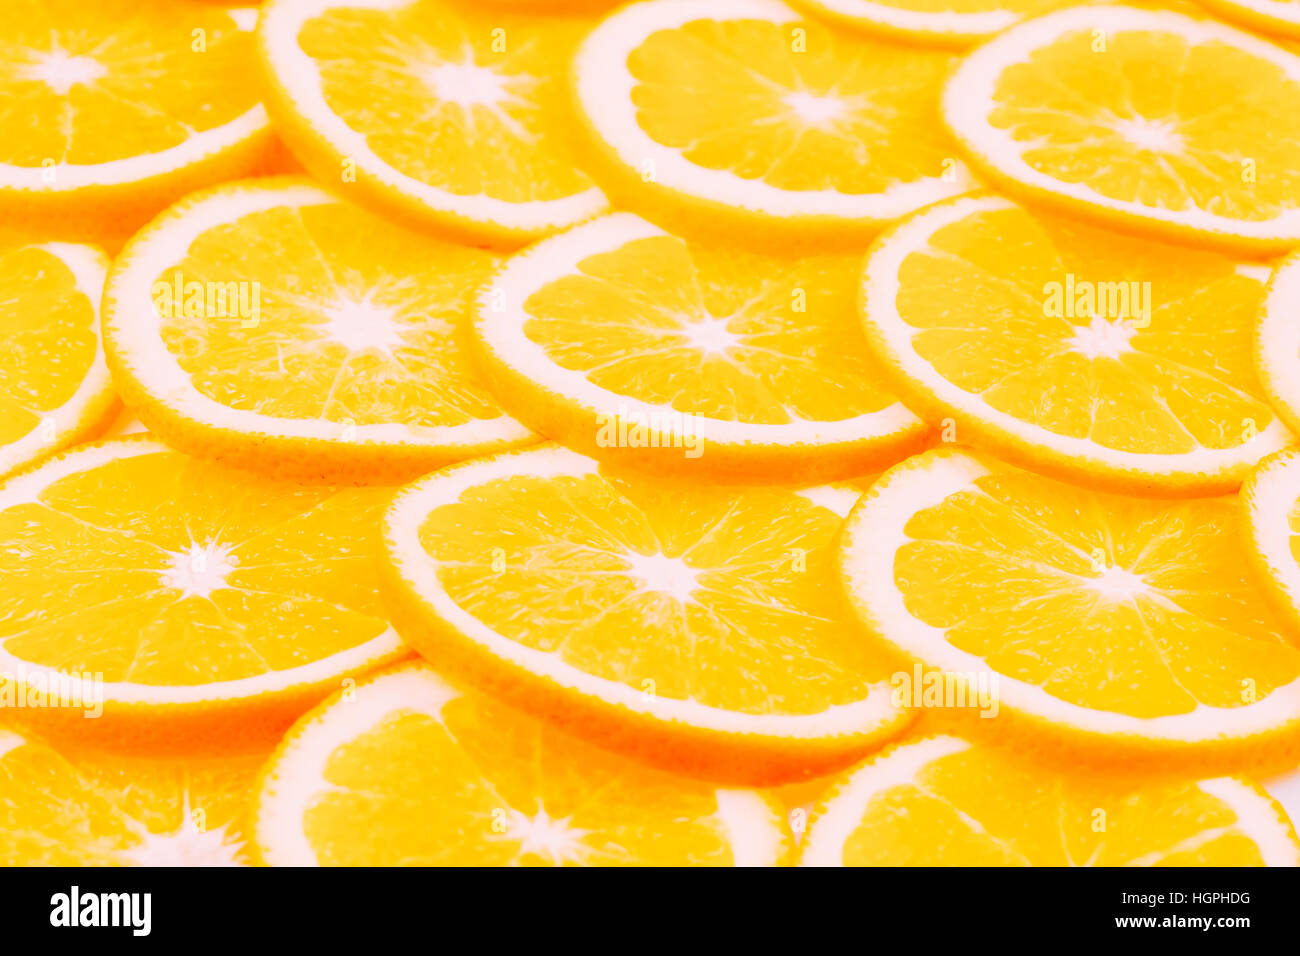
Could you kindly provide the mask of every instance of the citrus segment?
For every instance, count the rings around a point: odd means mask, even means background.
[[[1246,514],[1248,543],[1252,560],[1267,588],[1296,629],[1300,630],[1300,451],[1291,449],[1266,459],[1247,480],[1242,489],[1241,500]]]
[[[273,142],[255,80],[246,67],[254,48],[251,33],[258,14],[251,8],[225,10],[191,0],[105,0],[91,4],[65,0],[13,0],[0,15],[0,100],[0,209],[27,222],[42,221],[92,233],[139,223],[185,192],[230,177],[251,173],[263,162]]]
[[[1000,704],[996,720],[1002,731],[1117,762],[1163,758],[1170,764],[1235,760],[1265,763],[1294,756],[1300,737],[1300,649],[1296,631],[1272,610],[1249,568],[1242,518],[1234,497],[1164,501],[1110,495],[1058,483],[954,449],[926,452],[888,471],[863,498],[845,525],[840,574],[861,623],[902,652],[961,683],[982,679],[995,686]]]
[[[737,243],[814,239],[820,247],[862,241],[885,222],[928,203],[967,190],[971,181],[936,119],[939,91],[952,62],[944,53],[895,47],[863,37],[837,33],[773,0],[720,0],[703,5],[687,0],[653,0],[618,9],[587,37],[574,59],[577,94],[588,137],[593,171],[618,202],[677,230],[710,233]]]
[[[0,478],[104,429],[119,407],[113,393],[100,339],[99,309],[108,260],[100,250],[86,246],[53,242],[33,242],[9,233],[0,236]]]
[[[693,865],[774,865],[788,852],[789,840],[779,809],[752,791],[715,789],[707,783],[677,777],[599,749],[479,693],[461,693],[425,666],[405,665],[372,678],[309,714],[292,730],[263,773],[255,803],[255,842],[262,859],[276,865]]]
[[[825,19],[842,27],[945,47],[964,47],[1002,31],[1020,20],[1069,5],[1069,0],[790,0],[794,6],[807,10],[810,15]]]
[[[475,339],[496,392],[509,409],[539,431],[594,456],[633,462],[649,469],[744,481],[809,481],[854,474],[896,459],[921,442],[926,428],[881,386],[855,321],[854,290],[858,260],[851,256],[776,258],[683,241],[628,213],[607,216],[548,240],[511,259],[480,296]]]
[[[1254,328],[1269,270],[1213,253],[1161,245],[1027,210],[997,196],[962,197],[924,210],[881,237],[866,263],[860,304],[869,342],[908,406],[932,422],[950,422],[957,439],[977,442],[1022,465],[1082,483],[1140,494],[1207,494],[1234,490],[1254,462],[1286,445],[1292,437],[1270,408],[1254,367]]]
[[[1014,26],[968,55],[946,85],[943,102],[944,120],[977,166],[1003,188],[1065,211],[1146,233],[1256,254],[1282,251],[1300,240],[1300,58],[1261,39],[1210,20],[1118,5],[1066,9]]]
[[[948,736],[935,736],[893,748],[843,776],[814,815],[800,859],[804,866],[1300,866],[1300,842],[1281,807],[1250,781],[1232,777],[1196,780],[1149,780],[1046,770],[1005,753]]]
[[[840,523],[857,496],[852,490],[712,487],[601,469],[594,461],[560,448],[548,447],[471,462],[428,477],[401,492],[385,518],[389,605],[403,636],[419,653],[581,733],[658,761],[724,778],[766,783],[840,766],[903,728],[909,715],[892,705],[885,663],[852,632],[839,596],[826,585]]]
[[[220,739],[223,743],[273,734],[345,677],[401,655],[403,648],[379,611],[374,587],[372,527],[390,494],[387,490],[296,486],[188,458],[144,437],[76,448],[0,486],[0,572],[7,584],[0,598],[0,690],[18,701],[34,694],[39,706],[15,708],[12,717],[107,741],[120,748],[151,740],[190,747]]]
[[[1287,39],[1300,39],[1300,5],[1294,0],[1197,0],[1203,5],[1222,18],[1263,33]]]
[[[132,757],[49,744],[0,728],[0,863],[6,866],[229,866],[247,863],[244,814],[249,792],[265,752],[186,760]]]
[[[1255,350],[1256,367],[1265,393],[1281,418],[1295,431],[1300,433],[1300,254],[1288,258],[1278,265],[1271,280],[1259,317]]]
[[[270,78],[268,103],[286,142],[317,177],[394,216],[484,241],[513,246],[590,217],[606,208],[604,196],[574,164],[570,145],[571,111],[563,79],[567,62],[588,23],[571,17],[532,16],[440,0],[384,0],[378,3],[343,0],[276,0],[265,7],[259,29],[261,54]]]
[[[529,431],[503,413],[478,380],[463,352],[474,290],[489,277],[497,258],[483,250],[422,236],[388,224],[300,179],[228,184],[183,200],[136,237],[115,264],[105,296],[105,334],[109,360],[125,400],[152,431],[183,450],[271,473],[311,480],[360,483],[408,479],[452,461],[535,440]]]

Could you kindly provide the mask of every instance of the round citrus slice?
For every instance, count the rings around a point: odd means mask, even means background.
[[[11,719],[111,744],[116,749],[156,744],[160,752],[177,744],[189,752],[209,744],[266,738],[276,733],[348,677],[403,655],[405,649],[380,613],[375,589],[373,528],[390,490],[298,486],[186,457],[146,438],[130,438],[76,448],[0,485],[0,700]]]
[[[1255,360],[1262,387],[1280,417],[1296,432],[1300,434],[1300,253],[1290,257],[1277,266],[1268,288],[1258,321]]]
[[[1294,0],[1197,0],[1219,16],[1254,30],[1286,39],[1300,39],[1300,5]]]
[[[104,296],[104,330],[109,363],[124,399],[151,431],[182,450],[270,473],[315,481],[358,483],[405,480],[453,461],[537,439],[526,428],[504,414],[476,379],[460,346],[470,323],[473,293],[497,264],[492,253],[405,231],[300,179],[273,179],[219,186],[181,201],[144,229],[117,258]]]
[[[894,747],[841,777],[814,815],[799,859],[802,866],[1183,866],[1300,866],[1300,842],[1283,809],[1252,781],[1235,777],[1157,781],[1073,772],[1050,771],[994,749],[942,734]]]
[[[1271,607],[1250,569],[1242,517],[1235,497],[1165,500],[1122,497],[1074,487],[950,448],[924,453],[892,468],[865,495],[846,523],[840,556],[842,579],[856,614],[869,631],[903,652],[956,691],[981,685],[999,704],[991,719],[969,719],[969,726],[1020,737],[1026,744],[1110,762],[1177,766],[1264,765],[1300,757],[1300,650],[1296,633]],[[976,715],[974,707],[951,711],[956,720]]]
[[[1242,489],[1241,500],[1246,511],[1248,539],[1252,560],[1266,586],[1296,630],[1300,630],[1300,451],[1291,449],[1266,459],[1247,480]]]
[[[853,475],[897,460],[922,442],[927,428],[880,385],[855,318],[856,256],[776,258],[683,241],[628,213],[599,218],[514,256],[481,295],[475,328],[481,358],[495,393],[512,413],[538,431],[595,457],[625,460],[644,468],[744,481],[810,482]]]
[[[431,661],[592,739],[678,769],[757,784],[781,781],[844,765],[904,728],[912,714],[893,705],[888,666],[856,636],[839,595],[826,585],[842,520],[858,496],[855,490],[826,486],[810,490],[720,487],[604,470],[594,461],[556,446],[471,461],[429,476],[399,493],[385,518],[386,594],[396,627],[413,647]]]
[[[617,201],[679,232],[710,234],[730,242],[781,243],[807,239],[823,250],[830,245],[859,242],[875,233],[881,225],[921,206],[970,189],[971,179],[938,121],[938,99],[952,60],[946,53],[897,47],[863,37],[839,33],[773,0],[654,0],[627,6],[611,14],[585,39],[574,60],[577,94],[588,139],[592,171]]]
[[[271,80],[267,100],[284,140],[313,174],[391,215],[495,244],[517,245],[593,216],[606,208],[606,198],[574,164],[570,143],[573,121],[564,77],[568,60],[589,23],[570,17],[529,15],[442,0],[274,0],[264,7],[259,28],[260,51]]]
[[[4,780],[4,811],[0,818],[0,866],[232,866],[248,863],[243,820],[251,787],[267,752],[181,759],[134,757],[46,743],[11,731],[0,729],[0,780]]]
[[[586,865],[765,866],[781,862],[791,846],[780,807],[752,790],[719,789],[704,782],[675,776],[590,745],[487,696],[454,688],[425,665],[403,665],[368,679],[309,713],[292,729],[263,771],[253,802],[254,847],[262,860],[273,865],[425,866]]]
[[[33,241],[6,232],[0,239],[0,478],[106,428],[121,407],[114,396],[100,338],[100,302],[109,260],[98,248],[73,244]]]
[[[13,0],[0,11],[0,95],[9,107],[0,119],[0,157],[0,210],[10,219],[38,220],[90,235],[139,223],[184,193],[220,180],[253,172],[265,161],[274,141],[248,61],[255,51],[251,32],[258,16],[253,7],[225,10],[192,0],[103,0],[90,5],[72,0]]]
[[[791,0],[793,5],[839,26],[931,45],[959,48],[968,46],[1004,30],[1022,19],[1070,5],[1070,0]]]
[[[1255,325],[1270,270],[1212,253],[1167,246],[1026,210],[999,196],[962,197],[922,211],[883,235],[867,259],[860,301],[868,338],[890,382],[913,410],[932,422],[946,422],[957,441],[971,441],[1028,468],[1097,487],[1137,494],[1196,495],[1234,491],[1257,460],[1285,446],[1292,438],[1267,401],[1253,362]]]
[[[1013,27],[966,56],[944,88],[944,120],[980,170],[1008,191],[1068,212],[1146,233],[1256,254],[1278,252],[1300,243],[1300,59],[1269,42],[1211,20],[1120,5],[1064,9]]]

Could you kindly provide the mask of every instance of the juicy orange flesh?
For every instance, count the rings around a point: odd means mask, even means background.
[[[1032,168],[1064,183],[1081,185],[1109,198],[1172,211],[1196,210],[1247,221],[1267,220],[1300,205],[1300,83],[1284,74],[1276,65],[1220,42],[1193,44],[1173,33],[1133,30],[1106,34],[1104,52],[1095,49],[1100,40],[1090,31],[1072,31],[1030,53],[1027,60],[1007,67],[997,80],[989,122],[1019,143],[1023,160]]]
[[[694,21],[650,34],[628,57],[638,124],[654,141],[677,150],[693,164],[793,191],[831,190],[852,194],[874,194],[900,183],[941,176],[955,153],[940,124],[937,98],[952,61],[945,53],[903,48],[837,32],[813,22],[795,20],[781,24],[755,20]]]
[[[192,685],[243,678],[300,666],[363,643],[386,631],[374,589],[372,535],[389,490],[298,487],[164,451],[120,459],[61,479],[40,492],[38,501],[0,509],[0,575],[7,583],[0,597],[0,646],[20,659],[75,674],[99,674],[105,680],[157,685]]]
[[[165,344],[202,394],[227,407],[281,417],[360,425],[398,423],[417,427],[452,426],[502,415],[463,356],[472,298],[498,262],[491,253],[403,231],[349,205],[331,202],[297,207],[279,207],[246,215],[201,234],[178,262],[161,271],[152,290]]]
[[[450,700],[438,716],[412,710],[398,711],[330,753],[323,775],[331,789],[316,794],[304,814],[303,830],[322,863],[337,865],[731,865],[731,847],[717,812],[717,798],[708,785],[674,777],[586,744],[477,694]]]
[[[13,442],[32,432],[51,411],[58,409],[73,397],[94,360],[97,349],[94,309],[89,299],[76,288],[73,272],[51,252],[30,245],[0,249],[0,445]]]
[[[547,201],[590,190],[592,182],[578,170],[571,148],[573,119],[564,80],[569,58],[589,23],[562,17],[528,17],[439,0],[419,0],[392,10],[332,9],[306,22],[298,33],[299,48],[318,65],[325,102],[385,163],[418,181],[458,195],[487,197],[510,202]]]
[[[1253,703],[1300,676],[1300,650],[1284,637],[1286,630],[1250,576],[1235,498],[1164,501],[1103,495],[1020,472],[1000,471],[977,479],[974,486],[912,516],[904,528],[910,539],[895,555],[894,576],[910,614],[945,631],[949,643],[984,660],[994,672],[1037,686],[1055,698],[1084,707],[1144,718],[1189,713],[1199,705],[1233,708]]]
[[[845,619],[838,593],[826,586],[841,518],[799,495],[782,489],[709,489],[671,481],[593,474],[545,478],[517,477],[493,481],[466,491],[458,501],[433,509],[420,528],[420,543],[436,564],[439,583],[459,606],[496,632],[527,647],[556,655],[572,667],[645,693],[753,714],[808,714],[864,699],[870,682],[884,679],[885,669],[865,648]]]
[[[1123,452],[1151,454],[1185,454],[1202,448],[1223,449],[1245,444],[1275,419],[1260,388],[1253,360],[1253,329],[1264,291],[1263,281],[1222,256],[1133,239],[1014,208],[979,212],[936,230],[923,250],[908,254],[900,266],[896,313],[914,330],[910,346],[944,378],[984,399],[990,407],[1048,431]]]
[[[21,741],[0,729],[0,863],[6,866],[102,865],[234,862],[243,859],[241,819],[252,781],[264,754],[218,758],[201,762],[122,758],[118,755],[62,752],[36,741]]]
[[[589,381],[618,395],[710,418],[759,424],[841,420],[883,409],[895,401],[877,382],[856,317],[855,297],[858,257],[825,257],[784,260],[687,245],[681,238],[662,236],[636,240],[579,262],[577,271],[544,285],[525,300],[525,334],[563,368],[583,372]]]
[[[226,124],[257,105],[257,71],[247,68],[254,55],[251,33],[239,30],[230,15],[216,6],[170,0],[97,0],[92,5],[75,0],[8,0],[0,13],[0,138],[0,162],[16,166],[93,165],[169,149],[202,132]]]
[[[1264,864],[1257,845],[1242,831],[1233,808],[1191,783],[1126,784],[1122,780],[1053,774],[983,749],[973,748],[926,763],[911,783],[896,785],[877,794],[865,806],[860,823],[844,843],[843,858],[845,865],[911,866],[1120,866],[1137,864],[1171,866],[1235,866]]]

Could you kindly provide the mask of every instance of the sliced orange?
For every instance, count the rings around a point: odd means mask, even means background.
[[[574,75],[592,172],[618,203],[682,234],[706,234],[730,244],[747,243],[788,248],[806,242],[813,251],[856,246],[886,223],[931,202],[966,191],[973,183],[938,121],[938,96],[954,59],[945,53],[895,45],[831,29],[775,0],[655,0],[622,6],[591,32],[575,55]]]
[[[949,736],[933,736],[890,749],[842,777],[816,811],[799,859],[803,866],[1300,866],[1300,840],[1282,808],[1254,783],[1237,777],[1190,780],[1158,780],[1045,770],[1015,756]]]
[[[1255,362],[1263,389],[1279,415],[1295,433],[1300,434],[1300,254],[1296,254],[1279,263],[1273,275],[1259,317],[1255,347]]]
[[[576,732],[674,768],[755,784],[781,782],[841,767],[903,729],[911,715],[891,701],[890,666],[855,635],[840,596],[826,584],[842,519],[858,496],[853,489],[708,486],[609,470],[574,452],[551,446],[482,459],[436,473],[400,491],[385,519],[386,591],[394,621],[409,644],[430,660]]]
[[[1274,611],[1250,567],[1243,517],[1235,497],[1157,500],[1106,494],[1057,482],[953,448],[925,452],[888,471],[863,498],[846,523],[840,559],[842,579],[858,618],[869,631],[955,686],[948,706],[961,707],[956,690],[982,687],[999,706],[990,720],[968,707],[945,712],[984,732],[1024,740],[1024,745],[1118,765],[1272,767],[1300,761],[1300,631]]]
[[[170,759],[126,756],[61,744],[57,748],[37,739],[0,728],[0,866],[233,866],[250,862],[245,842],[246,806],[255,776],[267,754],[263,751],[217,757]]]
[[[40,221],[64,234],[98,235],[128,231],[186,192],[225,179],[254,172],[266,162],[274,144],[254,74],[247,69],[258,12],[251,7],[224,9],[192,0],[10,0],[0,12],[0,140],[8,145],[0,148],[0,212],[28,223]]]
[[[517,245],[600,213],[607,206],[604,196],[574,164],[570,132],[573,122],[563,79],[568,58],[590,23],[575,17],[534,15],[443,0],[397,0],[381,3],[352,0],[273,0],[265,6],[259,28],[261,57],[269,78],[268,105],[287,144],[314,175],[358,201],[408,221],[498,245]]]
[[[374,577],[374,527],[389,490],[298,486],[192,459],[141,436],[76,448],[0,485],[0,698],[10,719],[130,750],[147,745],[194,750],[269,738],[348,678],[406,653],[379,610]]]
[[[1254,30],[1286,39],[1300,39],[1300,5],[1294,0],[1197,0],[1223,19],[1233,21]]]
[[[729,246],[686,242],[629,213],[599,218],[514,256],[481,294],[475,326],[477,349],[497,395],[511,412],[538,431],[595,457],[712,480],[810,482],[849,476],[893,462],[920,445],[927,428],[882,387],[855,320],[854,296],[859,260],[854,256],[773,257],[746,253]]]
[[[948,81],[942,101],[945,121],[977,168],[1007,192],[1065,212],[1140,233],[1255,255],[1274,254],[1300,244],[1300,57],[1260,38],[1212,20],[1159,10],[1106,5],[1070,8],[1018,24],[970,53]]]
[[[311,481],[369,483],[404,481],[456,460],[538,440],[526,428],[503,413],[474,372],[464,351],[474,294],[498,262],[490,252],[403,230],[302,180],[290,177],[228,184],[185,198],[136,236],[116,261],[104,296],[104,331],[109,363],[124,399],[150,430],[182,450],[257,470]]]
[[[1234,491],[1255,462],[1294,440],[1268,403],[1253,362],[1255,327],[1269,269],[1215,253],[1165,245],[1032,211],[995,195],[957,198],[928,208],[883,235],[867,259],[860,302],[867,336],[885,374],[908,406],[934,424],[947,423],[952,437],[979,445],[1023,466],[1087,485],[1145,495],[1201,495]]]
[[[120,407],[113,393],[101,343],[99,309],[109,259],[97,248],[67,243],[36,241],[15,233],[0,234],[0,478],[105,429]]]
[[[1248,541],[1252,560],[1268,590],[1295,628],[1300,632],[1300,451],[1291,448],[1263,461],[1242,487],[1241,500],[1246,514]]]
[[[254,843],[261,860],[274,865],[422,866],[585,865],[765,866],[780,863],[789,851],[789,835],[779,807],[754,791],[716,788],[704,782],[674,776],[592,746],[489,697],[453,687],[426,666],[403,665],[366,680],[308,714],[291,731],[264,770],[254,802]]]
[[[1071,0],[791,0],[793,5],[845,28],[864,31],[902,40],[947,47],[965,47],[1000,32],[1023,19],[1069,5]]]

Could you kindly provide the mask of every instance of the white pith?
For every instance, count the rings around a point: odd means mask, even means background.
[[[729,171],[709,169],[690,162],[677,149],[657,143],[638,126],[633,95],[636,82],[627,65],[628,56],[652,34],[699,20],[758,20],[781,24],[801,22],[801,15],[777,0],[651,0],[624,6],[599,24],[580,46],[574,61],[578,98],[584,112],[600,137],[629,169],[642,170],[647,162],[653,163],[656,184],[678,192],[773,217],[826,217],[842,221],[893,219],[926,204],[969,190],[974,183],[965,167],[957,162],[951,182],[935,176],[895,184],[879,194],[854,195],[831,190],[786,190],[759,180],[744,179]]]
[[[832,707],[821,713],[802,715],[760,715],[737,712],[692,701],[645,694],[630,685],[592,675],[563,661],[558,654],[536,650],[499,634],[460,607],[439,583],[436,563],[420,544],[420,527],[433,509],[458,501],[465,491],[489,482],[514,477],[542,478],[592,475],[599,470],[595,461],[562,448],[552,446],[481,459],[432,474],[400,491],[385,516],[384,533],[388,556],[403,580],[444,621],[458,633],[497,658],[567,690],[667,724],[679,724],[727,734],[751,734],[806,740],[868,733],[897,719],[900,713],[891,700],[891,686],[884,680],[870,686],[866,700]],[[844,504],[852,495],[844,488],[827,488],[829,498]]]
[[[125,366],[150,397],[191,422],[253,435],[270,435],[281,438],[322,439],[353,445],[375,445],[452,447],[527,441],[533,434],[504,413],[493,419],[473,420],[459,425],[415,426],[402,423],[358,424],[352,438],[342,439],[340,423],[320,418],[289,418],[226,406],[201,393],[161,337],[161,321],[152,299],[152,286],[164,271],[180,262],[193,242],[206,231],[264,210],[339,203],[338,199],[311,184],[263,185],[253,183],[219,187],[177,204],[128,245],[116,263],[105,295],[104,329]]]
[[[873,799],[895,788],[913,783],[920,772],[932,762],[968,750],[972,744],[955,737],[940,735],[899,746],[887,755],[858,768],[835,790],[822,811],[811,823],[800,861],[800,866],[843,866],[843,845],[861,823],[864,811]],[[1237,819],[1230,827],[1253,841],[1267,866],[1294,866],[1300,864],[1300,851],[1274,803],[1234,777],[1198,780],[1196,786],[1205,793],[1223,802],[1235,813]],[[906,828],[906,818],[901,818],[898,826]]]
[[[963,39],[973,41],[1000,31],[1021,19],[1024,15],[1008,10],[993,9],[977,12],[911,10],[901,6],[864,0],[798,0],[797,5],[841,22],[868,28],[873,25],[882,25],[893,30],[906,33],[929,34],[951,40]]]
[[[1083,185],[1068,183],[1034,169],[1022,159],[1024,146],[1007,131],[992,126],[987,117],[998,106],[993,93],[1004,68],[1027,61],[1034,50],[1047,46],[1068,32],[1104,30],[1109,38],[1123,32],[1150,31],[1174,33],[1191,44],[1223,43],[1270,62],[1295,83],[1300,84],[1300,59],[1263,39],[1209,19],[1195,19],[1173,12],[1144,10],[1119,6],[1093,6],[1063,9],[1016,25],[974,50],[961,63],[945,87],[943,98],[944,120],[965,146],[994,168],[1018,182],[1069,199],[1155,221],[1202,231],[1263,241],[1300,240],[1300,208],[1287,210],[1270,219],[1253,221],[1221,216],[1196,208],[1175,211],[1112,198]]]
[[[945,630],[912,616],[894,579],[894,561],[898,550],[912,540],[904,530],[912,516],[974,486],[977,479],[991,472],[984,464],[964,452],[928,452],[890,470],[876,482],[849,517],[842,536],[841,565],[846,587],[857,611],[886,641],[937,670],[953,673],[989,673],[986,660],[948,643]],[[1145,718],[1073,704],[1054,696],[1037,686],[999,673],[1000,706],[1022,713],[1040,717],[1054,724],[1101,735],[1130,737],[1135,740],[1194,744],[1234,741],[1300,721],[1300,677],[1277,688],[1255,703],[1233,708],[1215,707],[1200,702],[1188,713]]]
[[[1249,441],[1232,448],[1216,449],[1202,447],[1182,454],[1139,453],[1106,448],[1088,439],[1058,434],[990,406],[980,394],[968,391],[942,376],[912,346],[912,338],[921,330],[906,323],[897,313],[900,268],[908,256],[926,249],[931,236],[944,227],[979,213],[1016,208],[1015,204],[999,196],[957,198],[921,212],[896,227],[867,259],[863,280],[864,319],[885,347],[881,357],[943,404],[973,418],[1011,440],[1066,456],[1083,467],[1097,467],[1159,477],[1201,477],[1252,464],[1295,440],[1276,417]]]
[[[50,167],[28,167],[0,163],[0,186],[11,189],[27,191],[35,195],[68,193],[89,186],[108,186],[128,184],[167,174],[218,154],[267,131],[270,121],[262,104],[257,103],[243,114],[220,126],[190,135],[184,142],[165,150],[95,164],[75,165],[60,162],[51,167],[56,171],[55,182],[46,182]],[[237,8],[227,11],[240,30],[251,30],[256,21],[256,8]]]
[[[580,371],[567,369],[552,360],[544,347],[526,336],[524,329],[530,317],[523,305],[535,291],[567,275],[578,274],[578,264],[589,256],[612,251],[639,239],[668,235],[663,230],[630,213],[617,213],[599,218],[541,242],[508,260],[497,276],[481,293],[475,324],[475,334],[497,361],[515,370],[562,401],[575,403],[591,416],[594,435],[599,414],[652,423],[660,420],[672,409],[619,394],[594,383]],[[838,421],[825,422],[801,420],[778,424],[756,424],[692,415],[690,419],[695,435],[703,439],[705,456],[710,445],[772,445],[786,447],[878,440],[920,431],[925,426],[897,401],[881,410]]]
[[[1277,268],[1271,280],[1260,314],[1257,330],[1256,364],[1263,387],[1274,403],[1288,413],[1290,421],[1300,424],[1300,255],[1294,255],[1283,261]]]
[[[340,790],[324,778],[324,770],[333,752],[398,713],[422,713],[441,723],[442,708],[462,694],[425,665],[403,665],[355,687],[350,698],[340,700],[309,715],[292,731],[271,765],[253,802],[257,808],[255,839],[269,864],[279,866],[314,866],[320,863],[303,829],[304,813],[321,794]],[[779,859],[783,843],[781,825],[770,807],[755,791],[719,789],[717,817],[730,837],[736,865],[771,866]]]
[[[395,10],[411,4],[416,0],[272,0],[262,9],[260,30],[273,74],[291,95],[296,112],[337,152],[355,162],[358,168],[389,188],[414,199],[430,209],[481,222],[497,223],[516,229],[539,232],[560,229],[603,211],[609,205],[603,193],[595,187],[558,199],[515,203],[480,195],[461,195],[429,185],[396,170],[370,148],[365,136],[351,129],[326,103],[317,62],[303,52],[297,41],[302,25],[331,9],[364,9]]]
[[[0,675],[43,672],[51,678],[49,688],[67,688],[70,701],[93,700],[102,688],[104,704],[174,705],[219,702],[308,687],[358,671],[398,652],[403,645],[391,626],[382,633],[354,647],[300,666],[233,680],[188,685],[164,686],[125,681],[105,681],[100,685],[15,656],[0,643]],[[148,439],[124,439],[73,450],[0,485],[0,512],[20,504],[39,504],[41,491],[69,475],[93,469],[109,462],[149,454],[172,451],[164,444]]]
[[[1292,450],[1268,459],[1254,472],[1243,487],[1241,497],[1246,507],[1250,525],[1250,538],[1259,557],[1263,559],[1269,577],[1290,603],[1293,619],[1300,618],[1300,565],[1291,549],[1291,539],[1298,533],[1291,528],[1290,516],[1300,502],[1300,452]]]
[[[110,260],[95,247],[57,242],[33,244],[59,258],[72,273],[76,290],[88,299],[92,310],[92,329],[96,342],[95,353],[83,379],[73,394],[62,406],[44,413],[42,417],[53,422],[55,430],[54,442],[46,442],[40,423],[16,441],[0,446],[0,477],[48,451],[71,444],[88,423],[82,420],[94,404],[107,402],[111,393],[111,380],[105,361],[100,319],[100,304]]]

